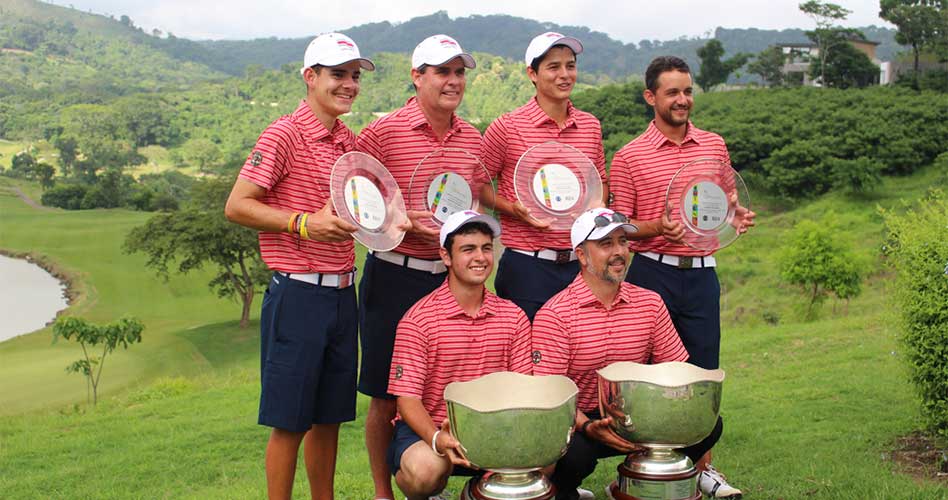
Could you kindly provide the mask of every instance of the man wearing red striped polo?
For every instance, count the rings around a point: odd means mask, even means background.
[[[525,315],[516,305],[491,293],[484,285],[493,268],[493,240],[501,231],[500,225],[492,217],[471,211],[461,211],[450,216],[440,230],[440,253],[448,271],[448,278],[438,289],[423,298],[408,311],[399,323],[391,366],[388,390],[396,396],[399,416],[387,455],[387,460],[399,487],[409,500],[424,499],[442,492],[450,475],[475,475],[469,463],[461,457],[459,442],[446,430],[447,418],[444,389],[451,382],[468,381],[493,372],[506,371],[530,372],[530,324]]]
[[[337,117],[349,111],[359,91],[360,70],[374,70],[373,62],[361,57],[355,43],[346,35],[331,33],[318,36],[307,47],[301,72],[307,88],[306,97],[292,114],[279,118],[264,130],[244,165],[227,201],[225,213],[230,221],[258,230],[262,260],[274,271],[261,308],[261,393],[258,422],[272,428],[266,451],[266,473],[269,498],[289,499],[291,495],[300,443],[304,442],[304,456],[313,499],[332,499],[339,423],[355,419],[357,347],[357,304],[353,285],[355,256],[351,232],[358,229],[335,216],[328,196],[330,169],[339,156],[355,148],[355,136]]]
[[[393,499],[391,476],[385,460],[385,453],[392,436],[392,421],[396,412],[395,399],[388,392],[388,377],[397,324],[407,310],[419,300],[443,284],[446,276],[446,269],[439,255],[438,233],[417,221],[422,217],[431,217],[431,213],[410,211],[409,215],[413,223],[401,244],[392,251],[369,253],[359,287],[361,356],[359,391],[372,397],[366,419],[366,443],[375,490],[375,499]],[[427,38],[417,45],[412,55],[411,79],[417,93],[403,107],[371,123],[359,135],[356,148],[375,157],[390,171],[403,192],[407,192],[415,169],[426,156],[439,148],[459,148],[475,156],[480,156],[481,138],[477,130],[454,113],[462,100],[466,85],[465,70],[476,67],[473,57],[463,51],[457,41],[447,35],[439,34]]]
[[[556,486],[558,499],[594,498],[588,490],[578,489],[584,478],[593,472],[600,458],[626,454],[638,448],[614,433],[610,427],[611,417],[602,417],[598,409],[597,370],[616,362],[657,363],[688,360],[688,356],[661,298],[657,293],[624,282],[629,256],[629,236],[635,234],[636,228],[624,215],[605,208],[589,210],[576,219],[571,230],[571,242],[578,256],[581,270],[570,285],[547,302],[533,320],[533,375],[565,375],[575,382],[579,390],[574,434],[566,454],[556,465],[551,479]],[[720,434],[717,428],[704,442],[682,450],[696,461],[710,447]]]
[[[525,105],[496,119],[485,132],[483,161],[490,174],[498,178],[498,194],[495,202],[504,231],[502,242],[506,248],[499,264],[495,284],[498,295],[513,301],[524,310],[531,321],[541,305],[571,282],[579,270],[575,255],[570,249],[568,231],[549,230],[549,224],[533,218],[526,207],[516,199],[513,176],[519,158],[532,146],[553,140],[574,147],[590,158],[604,182],[606,177],[600,122],[592,115],[574,108],[569,98],[577,78],[576,57],[584,50],[579,40],[558,33],[548,32],[535,37],[525,51],[526,73],[536,87],[536,95]]]
[[[684,226],[680,221],[671,221],[665,214],[664,198],[668,185],[677,171],[688,162],[701,158],[712,158],[731,164],[725,141],[719,135],[696,128],[689,120],[693,99],[693,86],[689,66],[682,60],[671,55],[653,59],[646,72],[644,98],[654,108],[655,118],[644,133],[622,148],[614,157],[610,173],[614,209],[629,214],[640,228],[641,235],[630,245],[635,254],[626,279],[632,283],[660,294],[689,354],[689,362],[704,369],[716,369],[719,365],[720,330],[720,287],[715,270],[716,262],[711,252],[694,249],[683,244]],[[702,472],[698,484],[706,494],[715,498],[737,498],[742,493],[728,484],[723,476],[710,466],[710,454],[697,463]],[[741,233],[754,224],[755,213],[745,210],[735,223]]]

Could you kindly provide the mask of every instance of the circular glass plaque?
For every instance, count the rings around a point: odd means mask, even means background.
[[[549,141],[532,147],[521,156],[515,169],[513,179],[517,200],[527,208],[535,219],[549,222],[552,230],[569,230],[574,220],[586,210],[602,206],[602,181],[594,164],[586,155],[571,146],[553,141]]]
[[[402,194],[394,178],[387,169],[372,156],[361,152],[349,152],[339,157],[330,174],[330,197],[337,215],[342,219],[356,226],[358,230],[353,233],[354,238],[368,248],[377,251],[388,251],[398,246],[406,234],[397,226],[407,220],[406,210]]]
[[[740,234],[739,227],[740,219],[735,217],[741,210],[750,210],[750,198],[743,180],[739,174],[725,162],[710,158],[703,158],[689,162],[679,169],[670,182],[666,193],[665,204],[670,219],[680,221],[685,227],[684,243],[690,247],[704,251],[713,252],[734,242]]]
[[[464,150],[455,148],[443,148],[434,151],[421,160],[412,175],[407,194],[406,207],[410,210],[426,212],[431,216],[418,219],[424,226],[436,230],[455,212],[466,210],[478,210],[482,197],[487,193],[493,197],[493,187],[489,174],[476,156]]]

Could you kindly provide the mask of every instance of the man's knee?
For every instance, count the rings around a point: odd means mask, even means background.
[[[419,441],[408,448],[403,454],[400,461],[400,468],[396,476],[396,481],[405,494],[409,496],[429,496],[437,494],[444,489],[451,471],[451,465],[444,458],[436,456],[425,443]]]
[[[597,465],[598,460],[594,450],[589,440],[583,436],[576,435],[570,444],[565,455],[557,462],[552,477],[553,481],[557,486],[574,489],[581,484],[583,479],[593,473]]]

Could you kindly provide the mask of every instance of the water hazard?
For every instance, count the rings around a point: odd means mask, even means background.
[[[57,312],[68,307],[65,295],[65,285],[59,281],[45,270],[33,263],[0,255],[0,319],[0,341],[2,341],[40,329],[55,318]]]

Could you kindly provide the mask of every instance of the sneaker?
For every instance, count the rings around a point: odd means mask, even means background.
[[[580,500],[594,500],[595,496],[592,491],[581,488],[577,488],[576,491]]]
[[[700,472],[698,479],[698,484],[699,488],[704,495],[710,498],[721,498],[738,499],[742,498],[742,494],[741,490],[734,488],[727,483],[725,476],[718,471],[709,463],[707,469]]]

